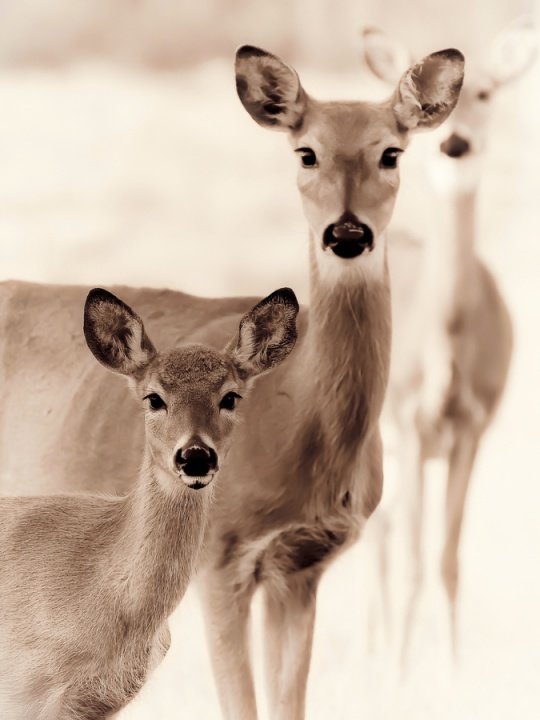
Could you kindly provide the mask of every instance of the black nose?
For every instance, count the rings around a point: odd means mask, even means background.
[[[361,222],[351,213],[346,212],[341,216],[337,222],[328,226],[324,232],[323,237],[323,248],[329,248],[338,256],[346,259],[355,257],[361,254],[367,248],[371,250],[373,247],[373,232],[367,225]]]
[[[452,158],[459,158],[470,152],[470,143],[465,139],[453,132],[447,139],[440,144],[440,151]]]
[[[189,441],[185,446],[177,451],[175,457],[175,463],[177,468],[182,471],[185,475],[193,477],[203,477],[217,469],[218,463],[217,455],[214,449],[209,447],[199,439]]]

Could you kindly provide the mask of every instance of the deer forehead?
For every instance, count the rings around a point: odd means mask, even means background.
[[[228,379],[235,379],[232,363],[222,354],[209,348],[190,346],[175,349],[166,353],[160,354],[150,369],[145,381],[149,386],[153,382],[162,387],[164,391],[169,392],[181,391],[190,395],[194,393],[198,395],[216,392],[221,389]]]
[[[359,158],[366,152],[379,146],[404,146],[408,134],[400,129],[397,120],[389,104],[379,104],[363,102],[321,102],[311,101],[301,129],[292,135],[292,141],[296,147],[317,145],[313,149],[335,156],[353,158]]]

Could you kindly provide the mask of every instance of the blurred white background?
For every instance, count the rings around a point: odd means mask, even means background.
[[[98,0],[0,0],[0,277],[64,283],[164,285],[206,295],[266,293],[288,283],[307,299],[307,237],[295,183],[296,162],[284,137],[255,126],[237,100],[232,64],[235,47],[243,43],[260,45],[284,57],[298,69],[304,85],[315,97],[357,99],[384,96],[388,91],[371,79],[361,64],[359,29],[367,24],[380,26],[419,55],[453,45],[473,60],[480,60],[497,32],[522,12],[539,14],[532,2],[509,1],[347,0],[246,1]],[[495,104],[478,221],[479,247],[505,293],[515,323],[516,351],[504,404],[482,447],[470,492],[462,547],[461,662],[456,670],[450,664],[444,599],[438,575],[443,486],[437,467],[427,486],[428,523],[425,546],[429,570],[408,677],[400,679],[392,647],[369,648],[367,601],[372,581],[369,552],[362,542],[338,561],[325,576],[321,590],[308,700],[309,720],[333,718],[499,720],[540,717],[540,576],[538,570],[540,538],[539,382],[540,155],[539,150],[540,66],[538,62],[524,78],[500,92]],[[173,649],[123,719],[220,718],[195,593],[191,590],[173,619]],[[416,159],[425,145],[420,137],[402,165],[402,190],[394,224],[429,226],[429,209],[416,174]],[[396,469],[389,462],[387,482],[391,488]],[[259,666],[261,650],[256,634],[254,657]]]

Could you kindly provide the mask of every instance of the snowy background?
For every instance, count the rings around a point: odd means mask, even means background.
[[[255,2],[215,0],[204,3],[127,1],[82,3],[53,0],[30,3],[0,0],[0,278],[92,284],[126,283],[173,287],[204,295],[265,294],[288,283],[307,299],[307,237],[295,183],[296,162],[284,137],[257,127],[241,107],[235,92],[231,58],[240,43],[260,44],[295,64],[305,86],[315,97],[358,99],[385,95],[360,65],[358,29],[367,23],[380,25],[420,54],[452,45],[479,59],[494,34],[523,10],[538,10],[528,2],[408,2],[306,2]],[[368,632],[368,602],[373,584],[369,543],[360,543],[334,564],[325,576],[320,591],[307,714],[309,720],[365,718],[372,720],[499,720],[540,717],[540,522],[539,428],[540,424],[540,232],[540,66],[539,62],[524,78],[502,91],[495,102],[481,194],[478,246],[502,286],[513,316],[517,346],[505,401],[481,448],[468,501],[462,549],[462,587],[460,609],[461,658],[457,668],[450,663],[445,604],[438,571],[444,489],[440,469],[435,466],[427,484],[426,558],[429,570],[408,675],[398,673],[395,644]],[[137,700],[122,715],[123,720],[220,718],[196,595],[191,590],[172,619],[173,647]],[[402,191],[394,225],[424,226],[430,210],[417,180],[415,160],[427,139],[419,139],[402,166]],[[260,608],[256,601],[254,616],[254,662],[259,669],[262,651],[257,630]],[[400,597],[400,577],[396,567],[392,579],[394,598]],[[388,460],[387,487],[395,485],[395,467]]]

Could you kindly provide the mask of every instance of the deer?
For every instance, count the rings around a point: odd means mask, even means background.
[[[512,326],[509,312],[495,279],[476,251],[476,212],[483,157],[486,151],[489,119],[494,112],[493,101],[505,84],[521,75],[535,59],[536,39],[521,18],[497,38],[483,68],[469,68],[455,110],[440,131],[437,146],[423,157],[433,196],[431,202],[439,214],[431,235],[421,245],[404,238],[396,231],[389,244],[390,274],[393,282],[394,346],[385,414],[395,431],[400,485],[400,507],[404,512],[410,567],[400,650],[402,669],[407,667],[423,584],[424,566],[422,551],[423,501],[426,461],[439,457],[447,463],[444,538],[440,567],[449,610],[450,641],[454,660],[458,658],[457,609],[459,578],[459,550],[468,490],[479,446],[495,415],[506,386],[512,352]],[[363,58],[374,75],[390,85],[410,61],[407,49],[376,28],[363,30]],[[378,547],[380,583],[387,626],[389,622],[387,538],[391,512],[375,518],[372,528]]]
[[[222,351],[191,342],[159,353],[146,332],[142,320],[128,305],[106,290],[97,287],[88,294],[84,311],[84,333],[88,347],[101,365],[127,379],[138,404],[144,407],[145,440],[141,467],[133,486],[125,496],[74,494],[0,497],[0,697],[2,716],[14,720],[102,720],[113,716],[136,695],[151,672],[164,657],[171,643],[167,619],[181,600],[197,564],[212,501],[213,489],[242,418],[242,408],[255,380],[283,362],[295,346],[298,305],[294,292],[286,287],[272,293],[244,315],[236,332]]]
[[[256,720],[257,706],[249,647],[250,607],[256,589],[263,591],[266,689],[270,718],[303,720],[319,582],[330,562],[355,542],[382,497],[383,460],[379,421],[389,372],[391,331],[391,305],[385,234],[399,188],[399,158],[416,132],[435,128],[451,113],[458,99],[464,73],[464,57],[454,48],[433,53],[406,70],[389,98],[379,103],[360,101],[320,101],[307,94],[295,69],[268,51],[247,44],[237,50],[235,64],[237,93],[246,111],[261,127],[285,133],[299,162],[298,186],[308,227],[310,302],[298,315],[298,340],[294,354],[270,375],[261,377],[221,473],[223,492],[216,488],[197,577],[213,670],[224,719]],[[78,345],[60,341],[56,322],[65,330],[73,325],[72,310],[81,292],[79,288],[10,282],[0,287],[0,316],[3,320],[2,449],[4,456],[4,492],[13,489],[10,470],[17,457],[24,465],[24,483],[54,488],[72,486],[75,468],[78,485],[98,489],[101,469],[109,468],[118,481],[108,489],[122,489],[140,455],[141,440],[131,407],[120,402],[113,377],[99,378],[93,368],[82,369]],[[212,344],[224,341],[222,335],[252,303],[249,298],[199,298],[175,291],[123,288],[122,295],[144,310],[155,331],[173,342],[180,326],[184,337]],[[19,445],[21,414],[28,420],[30,407],[39,421],[32,425],[33,447]],[[90,401],[90,388],[111,408],[111,414],[98,413]],[[74,449],[84,439],[89,451],[83,464]],[[60,472],[50,479],[50,460]],[[54,311],[55,326],[46,319]],[[29,327],[28,308],[35,314]]]

